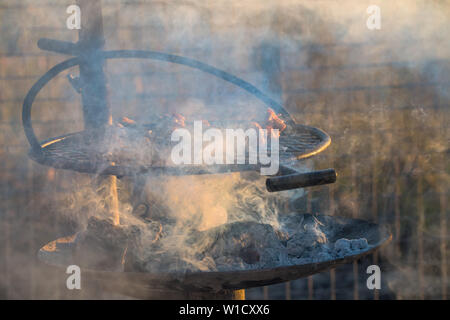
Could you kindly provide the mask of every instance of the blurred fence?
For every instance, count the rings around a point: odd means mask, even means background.
[[[273,82],[279,87],[284,104],[298,122],[323,128],[333,138],[331,147],[313,160],[307,160],[318,168],[335,167],[339,175],[337,184],[331,186],[312,188],[305,201],[303,210],[372,220],[390,226],[394,237],[392,242],[375,255],[328,272],[280,285],[247,290],[247,298],[296,299],[448,299],[448,244],[449,128],[450,102],[448,91],[450,80],[450,60],[437,55],[400,59],[393,56],[382,40],[348,43],[338,39],[331,41],[323,36],[325,21],[316,21],[309,32],[318,36],[302,43],[300,51],[285,48],[283,43],[269,41],[279,52],[280,75],[266,71],[262,76],[271,79],[265,89],[273,91]],[[36,259],[36,252],[42,245],[73,230],[74,226],[59,214],[53,201],[59,193],[70,192],[74,179],[82,179],[83,175],[40,166],[26,157],[28,145],[21,126],[21,105],[27,91],[40,75],[64,58],[37,50],[36,42],[42,36],[76,42],[76,32],[65,29],[65,9],[72,1],[15,1],[5,0],[0,5],[0,176],[0,298],[72,298],[82,297],[63,289]],[[118,1],[104,1],[105,27],[108,45],[112,48],[156,49],[185,55],[210,63],[250,80],[260,67],[251,63],[251,55],[245,53],[239,60],[227,59],[227,52],[235,50],[232,38],[225,38],[223,43],[192,41],[176,46],[177,40],[166,39],[168,27],[138,19],[154,5],[163,8],[162,17],[174,7],[150,1]],[[229,91],[220,88],[221,84],[198,82],[191,71],[168,70],[176,86],[160,87],[160,78],[166,76],[166,70],[158,66],[147,72],[138,64],[120,68],[109,62],[110,83],[127,93],[114,92],[113,111],[116,116],[139,112],[143,106],[183,101],[189,98],[196,86],[205,86],[204,91],[195,90],[195,97],[212,99],[211,91],[222,97]],[[82,118],[79,98],[61,74],[38,97],[33,118],[39,137],[48,137],[82,129]],[[191,33],[200,32],[199,38],[222,38],[222,32],[208,13],[218,9],[183,1],[188,10],[206,11]],[[382,289],[374,292],[366,288],[366,267],[371,264],[379,264],[382,270]],[[407,52],[419,46],[439,45],[434,38],[418,39],[405,38],[398,47]],[[315,12],[298,8],[301,17]],[[348,57],[367,57],[354,62]]]

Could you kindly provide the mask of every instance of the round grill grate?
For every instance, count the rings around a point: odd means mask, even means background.
[[[99,139],[91,139],[96,132],[83,131],[50,139],[41,143],[41,148],[36,151],[30,150],[30,156],[39,163],[61,169],[67,169],[89,173],[122,176],[147,173],[152,174],[185,175],[220,173],[255,170],[259,169],[259,165],[248,164],[200,165],[158,166],[135,159],[120,159],[102,151],[106,149],[99,145]],[[331,143],[329,136],[321,130],[316,128],[297,124],[289,129],[289,135],[280,135],[280,164],[287,163],[291,161],[310,157],[320,152]]]

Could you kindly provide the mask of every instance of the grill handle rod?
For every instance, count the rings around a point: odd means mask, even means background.
[[[65,41],[49,39],[47,38],[42,38],[38,40],[37,44],[40,49],[47,51],[63,54],[75,56],[79,55],[82,53],[82,49],[79,43],[74,43]]]
[[[319,185],[330,184],[335,182],[337,178],[337,172],[333,169],[326,169],[324,170],[316,171],[305,173],[297,173],[274,177],[266,179],[266,187],[269,192],[275,192],[294,189],[307,187]]]

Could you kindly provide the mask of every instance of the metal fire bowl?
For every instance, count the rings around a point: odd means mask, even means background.
[[[100,152],[99,139],[91,139],[90,136],[95,136],[97,132],[83,131],[50,139],[40,143],[41,148],[37,149],[39,152],[30,151],[30,157],[39,163],[60,169],[67,169],[81,172],[107,175],[126,176],[149,173],[153,174],[180,175],[211,174],[242,171],[259,170],[259,165],[244,164],[197,166],[193,165],[165,167],[142,163],[131,160],[126,161],[118,159],[106,158],[106,155]],[[281,164],[310,157],[322,151],[330,145],[331,139],[325,132],[317,128],[295,124],[290,129],[289,135],[280,135],[280,160]]]
[[[358,254],[346,256],[340,259],[288,266],[281,266],[274,268],[254,270],[218,272],[200,272],[179,274],[175,273],[147,273],[117,272],[86,269],[81,269],[82,280],[106,290],[140,298],[157,297],[161,298],[169,292],[194,292],[212,294],[205,297],[212,297],[213,293],[270,285],[293,280],[329,270],[339,265],[350,263],[372,253],[390,241],[392,237],[388,229],[364,220],[343,218],[331,216],[318,216],[320,221],[331,221],[338,226],[336,233],[328,238],[333,242],[341,238],[351,239],[364,237],[368,240],[369,246],[367,250]],[[39,258],[48,266],[59,270],[56,274],[67,276],[65,273],[67,266],[78,263],[73,260],[74,242],[75,236],[58,239],[41,248],[38,254]]]

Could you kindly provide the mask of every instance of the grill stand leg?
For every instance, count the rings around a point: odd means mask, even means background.
[[[145,292],[138,293],[137,291],[127,293],[122,291],[121,293],[125,295],[140,299],[147,300],[245,300],[245,288],[240,290],[225,290],[218,292],[205,292],[169,290],[149,290]]]
[[[120,223],[119,204],[117,186],[117,177],[115,176],[110,176],[105,178],[109,180],[108,182],[110,189],[110,193],[111,195],[109,207],[110,209],[110,214],[112,218],[114,226],[115,225],[119,225]]]
[[[81,28],[79,32],[79,40],[78,45],[85,53],[84,63],[80,64],[80,81],[83,85],[81,91],[83,106],[83,112],[85,129],[94,129],[103,127],[112,124],[112,119],[108,103],[106,79],[104,72],[104,60],[98,57],[96,52],[103,49],[105,42],[104,37],[101,0],[77,0],[77,3],[81,10],[82,14]],[[114,175],[109,177],[99,177],[100,183],[104,182],[109,185],[110,196],[108,205],[114,225],[119,225],[120,221],[117,188],[117,179]]]
[[[239,290],[227,290],[217,293],[187,293],[186,295],[183,299],[201,300],[202,299],[223,300],[245,300],[245,291],[246,290],[243,289]]]
[[[143,285],[136,286],[122,280],[117,280],[105,281],[105,279],[99,281],[97,277],[88,276],[89,278],[84,287],[88,291],[92,288],[97,290],[97,293],[91,295],[93,299],[98,298],[98,289],[105,294],[118,294],[122,296],[145,300],[245,300],[245,289],[237,290],[223,290],[218,292],[210,291],[202,291],[174,289],[173,290],[165,288],[155,288],[150,285],[147,286]]]

